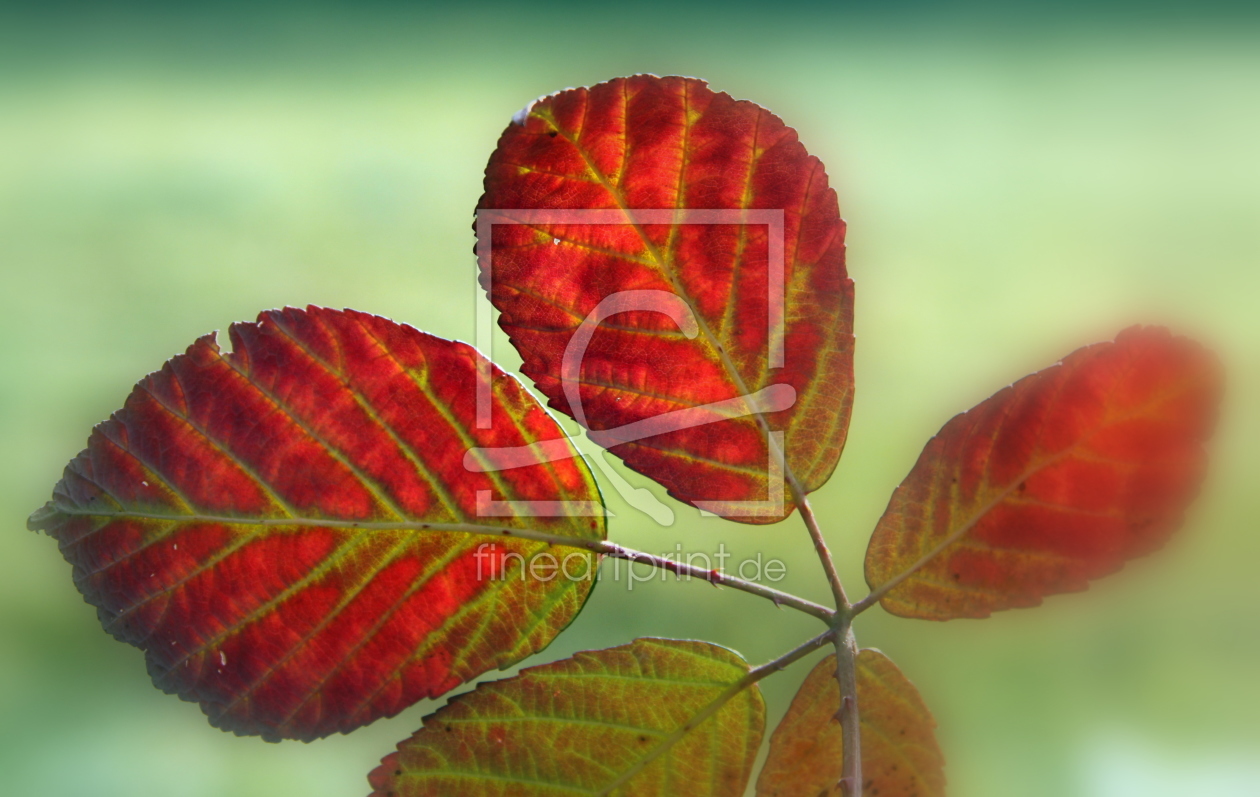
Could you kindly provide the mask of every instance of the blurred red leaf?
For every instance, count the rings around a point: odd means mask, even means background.
[[[761,408],[771,430],[784,432],[787,466],[808,493],[830,477],[845,441],[853,393],[852,283],[844,270],[844,226],[822,165],[802,147],[794,130],[764,108],[711,90],[698,79],[641,75],[557,93],[531,104],[509,124],[489,162],[477,218],[482,281],[524,363],[522,369],[555,406],[594,430],[609,430],[691,409],[685,429],[656,426],[648,437],[628,441],[609,434],[601,441],[635,470],[663,484],[674,497],[738,521],[761,523],[779,521],[795,507],[779,473],[772,472],[766,431],[748,411]],[[566,349],[584,322],[601,321],[572,372],[565,374]],[[680,215],[702,209],[730,211],[719,218]],[[566,393],[566,380],[582,401],[578,409]],[[729,403],[708,413],[693,410],[720,402]],[[773,211],[754,219],[740,211]],[[781,218],[781,230],[764,218]],[[604,212],[598,220],[580,213]],[[742,417],[730,417],[731,402]]]
[[[869,543],[865,576],[873,590],[904,577],[880,602],[896,615],[941,620],[962,617],[985,617],[994,610],[1037,605],[1045,595],[1084,589],[1089,580],[1116,570],[1127,560],[1159,546],[1178,524],[1200,481],[1205,463],[1203,443],[1211,433],[1222,379],[1215,358],[1196,344],[1160,328],[1127,329],[1114,340],[1080,349],[1057,365],[1023,379],[949,422],[926,446],[914,468],[895,492]]]
[[[756,684],[742,688],[711,715],[689,730],[688,722],[738,684],[750,669],[733,651],[703,642],[641,638],[618,648],[579,653],[572,658],[524,670],[518,676],[480,685],[425,719],[423,728],[400,744],[369,777],[374,797],[415,797],[598,794],[614,793],[620,797],[741,797],[764,733],[764,702]]]
[[[367,314],[311,308],[264,312],[257,322],[232,325],[233,353],[222,354],[210,334],[137,384],[122,409],[94,429],[86,449],[69,464],[52,500],[29,521],[58,539],[78,586],[111,634],[144,650],[155,685],[200,704],[214,725],[243,734],[308,739],[350,729],[397,712],[422,698],[436,696],[494,667],[506,667],[543,648],[580,610],[593,581],[523,577],[514,552],[528,560],[548,543],[484,536],[488,524],[541,529],[558,535],[603,539],[603,516],[513,519],[478,516],[478,490],[495,499],[599,501],[596,485],[580,457],[499,472],[469,473],[461,463],[471,446],[515,446],[563,437],[560,428],[515,380],[493,369],[492,429],[476,429],[474,414],[477,353],[470,348]],[[569,572],[595,566],[595,556],[581,551]]]
[[[941,797],[945,789],[944,760],[934,737],[936,724],[916,688],[881,651],[864,648],[857,657],[857,699],[861,720],[861,754],[865,795],[884,797]],[[834,653],[818,663],[805,680],[770,740],[770,750],[757,782],[757,797],[844,797],[838,783],[843,775],[843,741],[840,723],[834,719],[841,705],[836,676],[836,658]]]

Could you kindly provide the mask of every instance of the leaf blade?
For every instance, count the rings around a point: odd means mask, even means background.
[[[944,793],[944,761],[934,737],[935,722],[915,687],[881,651],[863,648],[857,656],[858,705],[861,718],[863,793],[891,797],[941,797]],[[757,797],[794,797],[798,795],[841,797],[844,793],[837,783],[843,776],[843,734],[836,715],[840,707],[840,696],[835,677],[836,657],[832,653],[817,664],[803,682],[782,721],[771,736],[770,750],[757,783]]]
[[[741,796],[764,730],[764,704],[755,683],[740,690],[709,717],[639,771],[643,760],[687,723],[689,719],[740,682],[749,671],[746,663],[735,653],[708,643],[642,638],[622,647],[576,654],[573,658],[524,670],[515,677],[481,685],[425,719],[423,728],[398,746],[369,777],[375,796],[415,797],[454,793],[474,795],[527,794],[531,795],[614,794],[624,797],[653,797],[684,793],[700,797]]]
[[[232,325],[233,352],[224,355],[208,335],[139,383],[121,410],[94,430],[86,450],[70,463],[50,502],[28,524],[56,537],[82,591],[112,635],[143,649],[156,686],[201,704],[213,724],[235,732],[308,739],[354,728],[446,691],[492,667],[504,667],[543,647],[577,614],[590,591],[591,581],[504,579],[502,569],[546,549],[547,541],[488,537],[490,523],[522,528],[522,519],[479,516],[477,491],[511,499],[600,501],[593,479],[580,457],[487,475],[466,472],[461,464],[468,445],[518,445],[564,437],[561,430],[517,383],[495,370],[492,428],[475,429],[472,406],[479,355],[469,348],[363,313],[290,309],[262,313],[257,323]],[[603,515],[596,517],[528,518],[528,526],[565,538],[603,539]],[[501,617],[491,610],[496,597],[506,603]],[[595,555],[581,553],[590,569]]]
[[[1156,327],[1133,327],[1111,341],[1080,349],[1057,365],[1022,380],[952,420],[929,442],[909,475],[896,490],[870,541],[866,561],[867,581],[885,609],[900,616],[936,619],[986,616],[994,610],[1037,605],[1045,595],[1084,589],[1089,581],[1120,568],[1125,561],[1158,547],[1176,527],[1200,483],[1205,466],[1204,444],[1210,435],[1221,390],[1220,368],[1212,356],[1198,345]]]
[[[795,403],[766,412],[766,426],[752,416],[722,419],[610,447],[630,467],[660,482],[678,499],[747,523],[776,522],[793,510],[790,495],[773,508],[749,508],[744,501],[775,502],[782,477],[768,473],[773,454],[767,428],[786,433],[786,467],[807,493],[826,483],[843,448],[852,402],[852,284],[844,268],[844,226],[821,163],[804,150],[792,129],[764,108],[711,91],[701,80],[640,75],[546,97],[528,107],[505,131],[487,168],[479,219],[492,210],[608,211],[630,221],[636,212],[660,213],[660,209],[782,211],[784,322],[782,340],[771,335],[772,225],[716,223],[663,223],[586,223],[572,215],[563,223],[501,224],[478,228],[482,279],[529,376],[555,407],[597,431],[755,393],[774,384],[792,388]],[[578,372],[579,414],[565,392],[564,351],[574,332],[608,296],[627,290],[656,290],[682,298],[699,334],[688,336],[660,311],[625,311],[595,329]],[[782,367],[772,367],[771,356],[782,347]]]

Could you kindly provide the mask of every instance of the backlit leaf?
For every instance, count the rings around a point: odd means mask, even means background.
[[[764,523],[780,520],[794,508],[781,463],[775,463],[766,430],[783,433],[787,466],[807,492],[819,488],[833,472],[845,440],[853,393],[853,287],[844,267],[844,226],[823,166],[780,119],[760,106],[713,91],[700,79],[641,75],[543,97],[513,118],[490,160],[477,218],[482,281],[529,375],[555,407],[575,417],[632,468],[662,483],[676,498],[741,522]],[[575,330],[593,331],[582,352]]]
[[[1211,430],[1222,384],[1216,360],[1198,345],[1160,328],[1131,328],[1112,341],[1078,350],[1059,364],[1022,380],[951,420],[927,445],[909,475],[895,492],[872,537],[866,559],[866,579],[874,590],[913,570],[882,599],[883,608],[897,615],[934,619],[987,616],[992,610],[1037,605],[1044,595],[1084,589],[1090,580],[1118,569],[1126,560],[1159,546],[1178,524],[1200,481],[1205,462],[1203,444]]]
[[[424,727],[403,743],[369,777],[374,797],[508,797],[560,797],[577,794],[629,797],[741,797],[764,732],[764,704],[757,685],[738,688],[749,667],[737,654],[709,643],[644,638],[622,647],[576,654],[573,658],[524,670],[516,677],[480,685],[424,720]],[[698,714],[727,697],[712,715],[687,730]]]
[[[916,689],[891,660],[878,650],[864,649],[857,656],[857,694],[861,725],[863,792],[868,797],[939,797],[945,793],[944,761],[934,737],[935,722]],[[843,774],[843,741],[840,723],[834,718],[841,705],[836,676],[836,658],[834,653],[821,661],[809,674],[770,740],[770,750],[757,783],[757,797],[844,797],[838,783]]]
[[[313,308],[263,312],[256,323],[235,323],[230,331],[234,352],[223,354],[210,334],[139,382],[120,411],[93,430],[86,449],[69,464],[52,500],[28,522],[57,538],[78,586],[113,636],[143,649],[155,685],[200,704],[214,725],[243,734],[306,739],[352,729],[450,689],[494,667],[506,667],[543,648],[579,611],[594,582],[588,578],[536,578],[521,571],[547,542],[485,536],[490,526],[530,527],[565,537],[604,538],[597,487],[580,457],[497,472],[469,473],[461,463],[469,447],[518,446],[563,436],[553,419],[512,378],[493,370],[492,427],[476,428],[474,408],[478,355],[469,346],[440,339],[375,316]],[[587,502],[592,516],[499,518],[478,514],[479,504],[518,500]],[[574,576],[594,567],[594,554],[559,548]]]

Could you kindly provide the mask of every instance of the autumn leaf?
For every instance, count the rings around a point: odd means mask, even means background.
[[[915,687],[881,651],[866,648],[857,655],[857,702],[861,718],[861,754],[864,784],[862,793],[874,797],[941,797],[945,788],[944,761],[933,734],[936,724]],[[845,793],[838,784],[843,774],[843,743],[841,725],[835,718],[841,704],[836,678],[836,658],[833,654],[820,661],[805,679],[782,721],[771,736],[769,752],[757,782],[757,797],[842,797]]]
[[[754,524],[780,521],[794,509],[792,478],[807,493],[826,483],[844,446],[853,395],[853,286],[844,266],[844,226],[822,165],[779,118],[760,106],[713,91],[699,79],[640,75],[547,96],[525,108],[508,126],[488,164],[477,224],[482,282],[523,362],[522,368],[555,407],[574,417],[632,468],[664,485],[674,497],[729,518]],[[786,467],[774,451],[786,448]]]
[[[1088,581],[1118,569],[1126,560],[1157,548],[1178,525],[1206,466],[1203,444],[1211,432],[1222,381],[1216,360],[1197,344],[1158,328],[1134,328],[1122,332],[1115,341],[1082,348],[1055,366],[1021,380],[947,423],[925,448],[914,468],[895,492],[872,537],[866,559],[866,579],[886,610],[901,616],[934,619],[986,616],[994,610],[1037,605],[1045,595],[1084,589]]]
[[[640,639],[624,646],[578,654],[572,658],[524,670],[518,676],[478,686],[425,719],[423,728],[398,746],[369,777],[374,797],[516,796],[545,797],[581,794],[627,797],[738,797],[743,794],[764,730],[764,703],[757,685],[740,683],[750,671],[743,659],[729,650],[708,643],[659,639]]]
[[[74,580],[110,634],[143,649],[155,685],[201,705],[214,725],[243,734],[302,739],[348,731],[450,689],[494,667],[506,667],[545,647],[576,615],[591,589],[593,579],[526,574],[548,542],[503,536],[498,529],[530,527],[564,538],[603,539],[604,523],[598,491],[582,459],[571,458],[498,472],[469,473],[461,463],[473,446],[567,445],[558,426],[515,380],[493,369],[491,427],[479,429],[473,409],[479,356],[474,350],[368,314],[313,308],[263,312],[257,322],[231,326],[232,353],[223,354],[210,334],[139,382],[120,411],[93,430],[86,449],[69,464],[52,500],[28,522],[54,536],[74,570]],[[572,517],[492,517],[517,501],[562,502]],[[592,572],[595,554],[556,547],[570,575]]]

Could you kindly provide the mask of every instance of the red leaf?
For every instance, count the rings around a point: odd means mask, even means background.
[[[902,616],[935,619],[983,617],[996,610],[1037,605],[1045,595],[1084,589],[1088,581],[1118,569],[1126,560],[1159,546],[1177,526],[1200,481],[1205,463],[1202,445],[1210,433],[1222,382],[1216,360],[1198,345],[1158,328],[1131,328],[1115,340],[1078,350],[1058,365],[1028,377],[951,420],[925,448],[914,468],[895,492],[872,537],[866,559],[866,579],[873,589],[897,583],[880,601],[886,610]]]
[[[578,613],[592,580],[523,578],[521,561],[548,547],[538,540],[484,536],[493,526],[528,527],[564,537],[604,538],[603,516],[516,519],[478,515],[479,490],[493,500],[600,501],[593,479],[580,457],[490,473],[468,473],[462,462],[472,446],[519,446],[563,437],[560,428],[514,380],[493,368],[492,428],[478,429],[474,420],[477,352],[375,316],[313,308],[263,312],[257,322],[232,325],[233,353],[223,355],[210,334],[137,384],[122,410],[94,429],[86,450],[70,463],[50,502],[29,521],[58,539],[80,589],[112,635],[143,649],[156,686],[200,704],[214,725],[244,734],[307,739],[352,729],[453,688],[493,667],[506,667],[544,647]],[[570,573],[595,566],[595,555],[579,551]]]
[[[787,466],[807,493],[823,485],[834,468],[845,440],[853,393],[852,283],[844,270],[844,225],[821,163],[805,151],[793,130],[764,108],[714,92],[697,79],[640,75],[552,95],[529,106],[508,126],[490,160],[477,216],[482,280],[529,375],[551,403],[594,431],[630,427],[601,439],[632,468],[660,482],[677,498],[738,521],[761,523],[779,521],[795,507],[780,472],[772,473],[767,431],[750,412],[761,409],[771,430],[784,432]],[[566,351],[584,322],[600,321],[583,352],[571,351],[566,373]],[[683,217],[677,210],[723,209],[727,214]],[[577,408],[565,388],[581,397]],[[782,218],[781,229],[765,220]]]
[[[857,657],[857,702],[861,719],[861,753],[864,794],[873,797],[939,797],[945,793],[944,759],[935,740],[935,721],[915,687],[886,655],[876,649],[863,649]],[[757,783],[757,797],[842,797],[845,793],[838,784],[843,775],[844,751],[842,728],[835,717],[841,706],[836,677],[836,658],[834,653],[818,663],[804,681],[782,721],[771,736],[769,752]]]
[[[764,703],[757,685],[738,686],[750,668],[736,653],[709,643],[660,639],[641,639],[620,647],[579,653],[572,658],[523,670],[517,677],[481,684],[425,719],[423,728],[402,743],[369,776],[373,797],[503,797],[519,795],[615,794],[619,797],[739,797],[743,794],[764,732]],[[713,716],[699,717],[708,708]]]

